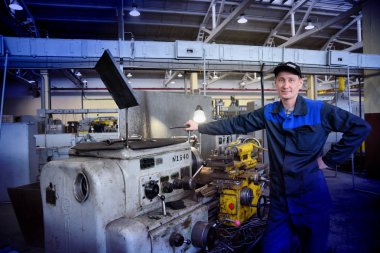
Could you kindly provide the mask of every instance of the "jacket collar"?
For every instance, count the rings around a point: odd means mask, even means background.
[[[295,107],[293,113],[293,115],[306,115],[308,110],[307,109],[306,101],[305,100],[302,96],[298,95],[296,101]],[[272,113],[280,113],[283,108],[284,108],[281,101],[279,101],[274,107],[272,111]]]

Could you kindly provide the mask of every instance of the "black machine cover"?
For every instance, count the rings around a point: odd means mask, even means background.
[[[123,109],[139,105],[139,103],[132,89],[128,84],[126,79],[124,75],[118,67],[116,63],[109,50],[107,48],[97,63],[95,67],[96,70],[119,108],[119,109]]]

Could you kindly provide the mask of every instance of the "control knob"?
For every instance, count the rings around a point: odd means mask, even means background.
[[[148,199],[152,200],[153,199],[159,194],[159,187],[156,181],[152,180],[151,180],[146,184],[145,185],[145,195]]]

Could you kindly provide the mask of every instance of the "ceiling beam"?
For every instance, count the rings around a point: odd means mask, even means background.
[[[252,80],[250,77],[251,81],[247,82],[246,81],[246,85],[249,85],[257,83],[261,81],[261,80],[260,78],[256,78]],[[268,74],[264,76],[263,79],[264,80],[266,80],[274,77],[274,74]]]
[[[168,87],[167,86],[172,80],[178,76],[179,72],[180,71],[174,71],[171,75],[170,71],[168,74],[168,72],[164,73],[168,76],[165,77],[164,83],[163,81],[164,87]]]
[[[203,37],[200,35],[207,31],[204,29],[208,29],[206,27],[206,24],[210,16],[211,10],[213,5],[215,4],[216,0],[212,0],[206,13],[202,22],[199,27],[198,34],[197,38]]]
[[[214,29],[213,29],[211,33],[205,41],[207,43],[212,42],[216,37],[222,33],[225,28],[231,21],[236,19],[236,17],[242,13],[244,9],[246,9],[250,5],[252,0],[243,0],[241,4],[238,6],[236,8],[223,22]]]
[[[88,10],[90,9],[107,10],[111,10],[115,9],[115,6],[105,5],[92,5],[76,4],[72,3],[68,4],[62,3],[48,3],[46,2],[42,3],[36,2],[32,2],[28,0],[28,6],[39,7],[46,7],[59,9],[61,8],[80,9],[84,9]],[[190,11],[192,10],[187,11],[169,10],[150,8],[145,8],[139,7],[139,10],[144,13],[177,14],[189,15],[202,16],[206,15],[206,13],[202,13],[198,11]],[[291,7],[284,5],[274,5],[267,3],[261,2],[255,2],[250,5],[256,9],[269,10],[288,11]],[[314,9],[312,14],[317,15],[332,16],[336,16],[336,12],[327,12],[333,10],[323,10],[325,9],[318,10]],[[234,5],[239,5],[239,3],[227,1],[224,4],[233,6]],[[133,8],[129,7],[125,7],[124,11],[129,11]],[[337,9],[339,10],[334,9],[333,11],[342,11],[342,9]],[[307,12],[305,11],[300,9],[300,12]],[[202,2],[210,2],[209,0],[207,1],[199,1]]]
[[[275,27],[270,33],[265,41],[263,46],[267,46],[272,37],[277,33],[279,28],[283,25],[290,15],[293,13],[307,1],[308,0],[300,0],[302,1],[298,1],[287,13],[282,19]]]
[[[363,47],[362,41],[358,42],[354,44],[348,48],[347,48],[341,51],[347,51],[349,52],[354,51]]]
[[[82,80],[78,78],[79,77],[74,74],[76,73],[74,73],[70,70],[66,69],[62,69],[61,71],[65,76],[66,77],[74,84],[79,87],[84,87],[85,85]]]
[[[216,82],[217,81],[221,80],[230,75],[230,73],[224,73],[224,74],[218,77],[219,78],[214,78],[207,83],[207,87],[212,84]]]
[[[225,0],[221,0],[221,2],[219,8],[218,14],[216,20],[216,24],[218,25],[220,21],[222,15],[223,9],[224,11]]]
[[[326,50],[331,42],[335,41],[340,35],[350,27],[356,22],[360,19],[362,18],[362,14],[360,14],[355,18],[339,31],[329,39],[321,49],[322,50]]]
[[[308,37],[313,34],[318,32],[341,20],[357,13],[362,9],[363,4],[358,4],[358,5],[343,13],[327,21],[319,27],[317,27],[302,34],[295,36],[291,38],[286,42],[280,45],[279,47],[285,47],[290,46],[303,39]]]

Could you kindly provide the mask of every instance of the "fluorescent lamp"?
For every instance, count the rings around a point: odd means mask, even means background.
[[[11,0],[9,6],[10,9],[15,10],[23,10],[23,8],[19,3],[17,0]]]
[[[140,16],[140,12],[137,10],[137,6],[134,2],[132,5],[132,9],[129,13],[129,15],[135,17]]]
[[[308,22],[307,26],[305,26],[306,31],[307,30],[310,30],[316,27],[312,24],[312,23],[310,19],[306,21]]]
[[[238,20],[236,21],[241,24],[247,23],[248,20],[245,18],[244,14],[241,14]]]

